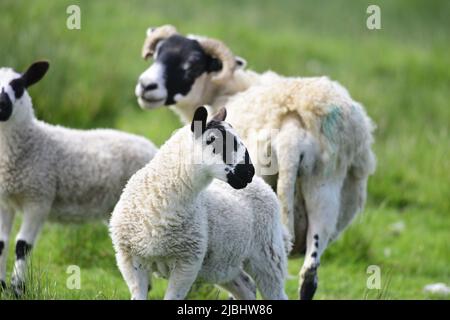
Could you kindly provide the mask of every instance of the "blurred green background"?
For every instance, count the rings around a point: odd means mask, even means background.
[[[165,107],[155,111],[143,111],[138,106],[133,92],[138,75],[149,65],[139,56],[147,27],[170,23],[183,33],[197,33],[221,39],[237,54],[247,59],[250,68],[259,71],[270,69],[285,75],[306,76],[327,75],[343,84],[357,101],[362,102],[377,125],[375,149],[378,160],[377,173],[370,179],[368,203],[365,211],[339,240],[329,247],[322,259],[316,299],[404,299],[447,298],[442,295],[430,295],[422,290],[426,284],[440,282],[450,285],[450,152],[449,126],[450,120],[449,1],[369,1],[319,0],[187,1],[148,0],[144,1],[2,0],[0,4],[0,65],[22,70],[35,59],[48,58],[52,64],[45,79],[30,90],[38,117],[51,123],[80,128],[113,127],[144,135],[161,145],[180,124],[176,116]],[[43,231],[34,253],[31,271],[32,283],[25,298],[102,299],[129,299],[129,293],[116,267],[112,248],[105,225],[62,226],[47,224]],[[290,298],[297,298],[297,275],[303,259],[292,259],[289,266],[290,274],[286,288]],[[82,290],[66,289],[67,266],[80,265],[82,278]],[[366,29],[367,8],[370,4],[380,5],[382,30]],[[68,30],[66,7],[75,3],[81,7],[81,30]],[[368,265],[380,265],[382,289],[367,290]],[[224,294],[209,286],[195,286],[190,298],[226,298]],[[151,298],[162,298],[166,285],[165,280],[156,280]],[[13,255],[10,249],[10,272]]]

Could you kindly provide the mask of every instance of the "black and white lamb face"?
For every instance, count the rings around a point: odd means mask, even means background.
[[[174,30],[167,32],[166,27],[147,30],[147,39],[143,51],[144,58],[153,57],[153,64],[144,72],[140,75],[135,90],[139,105],[143,108],[151,109],[164,105],[173,105],[186,101],[192,104],[201,104],[206,103],[205,99],[210,88],[212,81],[226,78],[238,67],[244,67],[244,59],[234,56],[225,47],[214,40],[192,36],[188,37],[181,36]]]
[[[9,68],[0,68],[0,122],[5,122],[11,119],[15,115],[26,114],[32,108],[31,103],[31,99],[26,90],[30,86],[42,79],[49,67],[49,63],[45,61],[40,61],[33,63],[22,75]]]
[[[201,151],[201,163],[206,166],[213,177],[226,182],[235,189],[240,189],[244,188],[252,181],[255,171],[248,152],[242,141],[232,128],[230,124],[224,121],[226,117],[226,109],[222,107],[219,111],[208,123],[207,121],[208,113],[205,107],[199,107],[196,111],[191,126],[191,130],[193,133],[196,147]]]

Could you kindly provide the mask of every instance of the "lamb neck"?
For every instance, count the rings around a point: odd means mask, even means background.
[[[145,184],[151,188],[147,191],[149,195],[156,195],[159,200],[164,199],[164,205],[155,206],[160,210],[168,213],[173,212],[173,208],[186,208],[189,204],[193,204],[200,193],[208,186],[212,179],[207,173],[203,165],[193,163],[191,154],[193,145],[191,141],[179,141],[174,145],[164,145],[149,165],[149,169],[145,177]],[[156,185],[152,181],[163,181],[163,183]]]

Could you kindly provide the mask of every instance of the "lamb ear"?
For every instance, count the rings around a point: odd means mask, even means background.
[[[146,32],[146,36],[150,36],[152,32],[156,29],[155,27],[151,27],[147,29]]]
[[[227,113],[226,109],[225,107],[221,107],[217,113],[215,114],[211,120],[218,121],[224,121],[226,119]]]
[[[196,109],[191,125],[191,130],[195,135],[196,138],[204,133],[206,129],[206,123],[208,115],[208,111],[207,110],[204,106],[201,106]],[[201,128],[199,128],[199,125],[201,125]]]
[[[36,83],[44,77],[49,68],[49,62],[47,61],[37,61],[30,65],[28,69],[24,72],[21,78],[22,78],[24,85],[26,88]]]
[[[247,65],[247,61],[243,58],[239,56],[235,56],[236,65],[236,69],[245,69]]]

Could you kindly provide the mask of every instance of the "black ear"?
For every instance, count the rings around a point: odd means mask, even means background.
[[[211,120],[218,121],[224,121],[226,119],[227,113],[226,109],[225,107],[221,107],[217,113],[215,114]]]
[[[199,135],[203,134],[206,129],[206,123],[208,115],[207,109],[203,106],[201,106],[196,109],[191,125],[191,131],[196,134],[196,139]],[[201,123],[201,132],[198,132],[198,128],[197,126],[197,130],[195,130],[195,124],[196,122],[198,127],[198,123]]]
[[[221,70],[222,68],[222,62],[218,59],[210,57],[209,62],[207,67],[207,71],[210,72],[216,72]]]
[[[34,62],[23,74],[22,77],[23,83],[26,88],[36,83],[40,80],[41,80],[48,70],[49,66],[49,62],[47,61],[36,61],[38,62]]]

